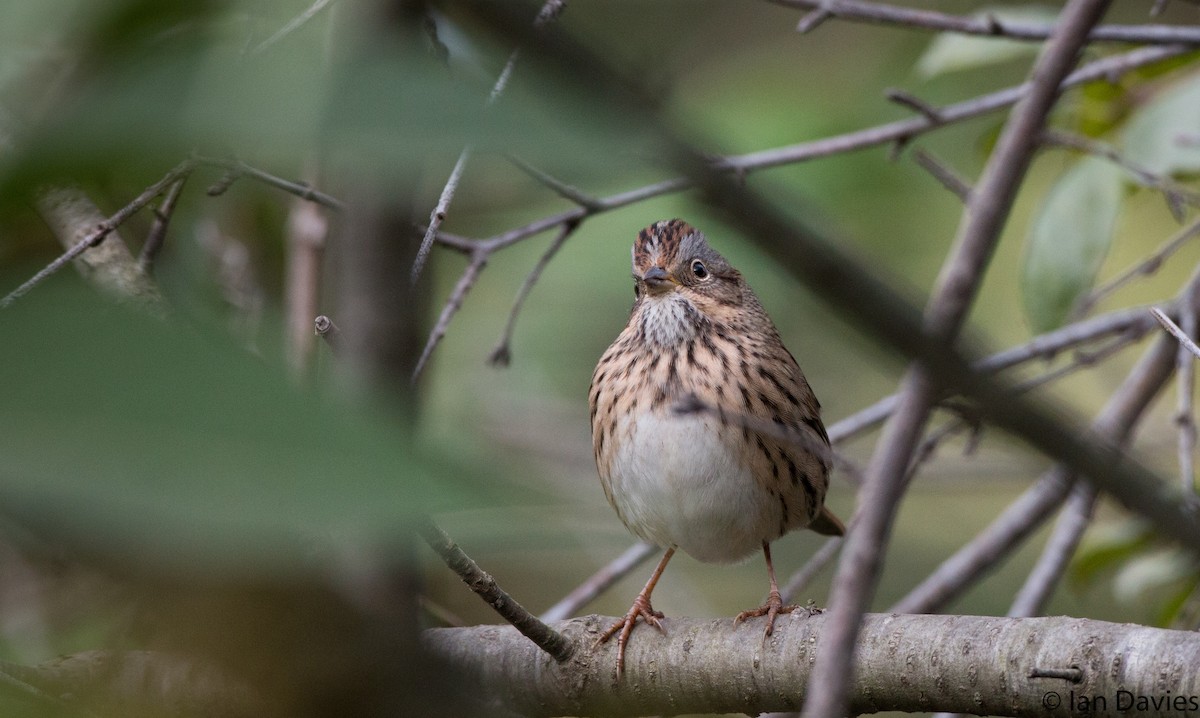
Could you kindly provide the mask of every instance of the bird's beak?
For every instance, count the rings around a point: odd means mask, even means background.
[[[662,294],[671,291],[674,287],[678,285],[678,281],[662,267],[655,266],[647,270],[642,278],[644,284],[647,290],[651,294]]]

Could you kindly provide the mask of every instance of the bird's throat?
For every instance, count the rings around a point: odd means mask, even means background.
[[[661,296],[649,296],[644,299],[639,308],[638,325],[642,336],[646,342],[665,347],[673,346],[685,343],[694,338],[703,328],[705,320],[701,312],[687,299],[675,291]]]

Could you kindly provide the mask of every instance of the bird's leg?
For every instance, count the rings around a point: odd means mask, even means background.
[[[774,570],[768,541],[763,541],[763,550],[766,561],[770,585],[770,591],[766,602],[758,608],[741,612],[735,618],[734,622],[735,626],[747,618],[767,616],[768,620],[764,633],[764,638],[771,635],[776,616],[781,613],[789,613],[804,607],[784,604],[778,586]]]
[[[665,630],[659,619],[664,617],[662,613],[653,609],[650,601],[651,593],[676,549],[669,547],[644,587],[635,599],[625,617],[615,623],[601,635],[596,642],[596,646],[607,641],[619,631],[618,641],[617,672],[618,676],[623,673],[625,648],[631,633],[639,617],[665,634]]]

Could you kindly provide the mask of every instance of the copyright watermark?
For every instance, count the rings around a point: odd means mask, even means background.
[[[1126,690],[1120,689],[1111,695],[1098,695],[1078,693],[1074,691],[1061,692],[1049,691],[1043,694],[1041,701],[1043,707],[1048,710],[1055,710],[1064,707],[1071,713],[1084,715],[1093,713],[1115,711],[1132,713],[1161,714],[1165,712],[1200,712],[1200,695],[1179,695],[1166,692],[1160,695],[1145,695]]]

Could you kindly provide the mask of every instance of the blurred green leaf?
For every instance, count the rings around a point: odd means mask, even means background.
[[[1094,580],[1102,573],[1116,568],[1150,545],[1154,539],[1154,534],[1146,524],[1138,520],[1127,520],[1093,525],[1085,535],[1071,564],[1071,575],[1073,580],[1085,583]]]
[[[1123,152],[1128,160],[1154,173],[1165,174],[1200,171],[1200,73],[1193,73],[1167,88],[1134,114],[1124,131],[1122,140]]]
[[[1192,555],[1176,547],[1162,549],[1134,557],[1125,564],[1114,578],[1113,587],[1114,593],[1118,600],[1128,604],[1132,604],[1144,599],[1147,593],[1195,577],[1198,568],[1196,560]]]
[[[920,76],[927,79],[947,73],[987,66],[1019,58],[1035,56],[1040,48],[1039,43],[945,32],[935,37],[917,62],[916,69]],[[977,19],[993,18],[1002,21],[1053,23],[1059,14],[1056,8],[1038,5],[998,6],[986,7],[971,15]]]
[[[66,292],[53,285],[40,289],[0,315],[5,340],[0,346],[4,410],[0,415],[0,504],[6,517],[29,527],[47,538],[109,560],[186,571],[200,569],[286,572],[333,560],[344,547],[402,538],[416,512],[454,509],[496,493],[466,471],[451,473],[418,447],[398,420],[295,389],[280,370],[231,347],[222,337],[202,336],[102,302],[91,292]]]
[[[1122,173],[1114,164],[1102,159],[1089,157],[1078,162],[1062,176],[1050,190],[1043,204],[1035,216],[1027,237],[1022,278],[1022,293],[1025,311],[1034,332],[1044,332],[1060,326],[1067,318],[1078,300],[1089,291],[1110,247],[1123,193]]]

